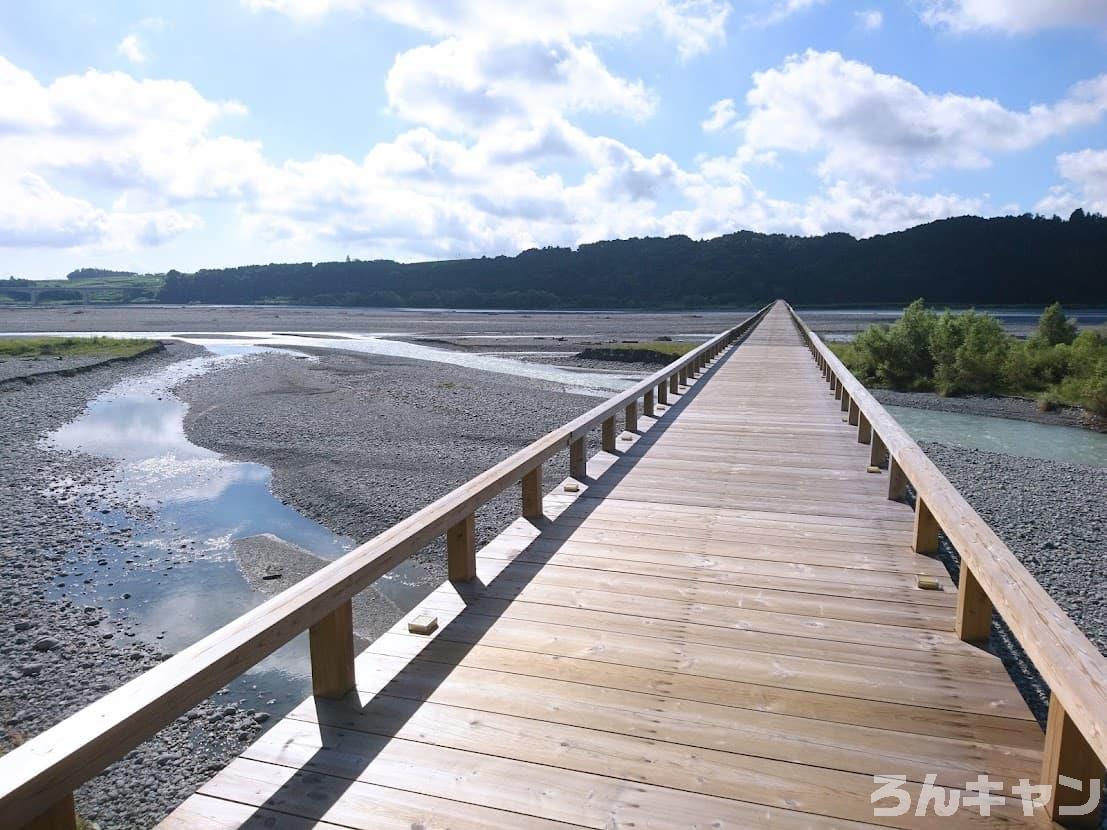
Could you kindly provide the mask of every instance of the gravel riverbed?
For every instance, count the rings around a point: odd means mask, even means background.
[[[229,363],[180,385],[174,392],[191,405],[184,424],[191,441],[237,459],[264,463],[273,470],[272,489],[279,498],[334,531],[360,541],[373,536],[553,428],[598,403],[597,398],[567,393],[553,384],[448,365],[330,351],[311,361],[284,354],[267,354]],[[168,656],[133,635],[122,597],[111,596],[111,575],[98,564],[103,528],[87,518],[87,511],[113,498],[111,465],[91,457],[44,450],[36,439],[80,414],[89,399],[130,372],[156,368],[198,353],[198,349],[177,344],[160,354],[0,391],[0,595],[2,628],[8,635],[0,646],[1,751],[39,732]],[[1107,650],[1107,598],[1101,588],[1107,573],[1107,470],[930,444],[923,448],[1101,650]],[[232,757],[261,730],[261,715],[219,694],[170,726],[78,792],[78,810],[105,829],[149,827]],[[240,564],[253,585],[268,593],[287,586],[319,563],[277,541],[258,538],[239,547]],[[358,634],[372,638],[395,620],[401,610],[389,599],[368,592],[358,607]],[[513,488],[484,507],[478,515],[478,544],[483,544],[518,515],[518,494]],[[429,591],[445,577],[445,554],[439,542],[415,556],[415,578]],[[102,585],[103,603],[79,602],[76,587],[90,580]],[[565,473],[567,457],[548,462],[547,491]],[[1040,714],[1043,689],[1030,678],[1020,686]],[[127,545],[125,533],[108,541]],[[281,580],[263,579],[277,571]]]
[[[174,391],[190,405],[184,424],[191,441],[233,458],[264,463],[273,470],[272,488],[276,497],[335,532],[360,541],[371,538],[556,427],[600,402],[600,398],[568,393],[556,384],[443,364],[341,352],[321,352],[313,362],[276,354],[253,357],[190,380]],[[518,493],[512,487],[477,512],[478,545],[487,542],[518,516]],[[445,549],[439,541],[415,555],[416,577],[431,589],[445,578]],[[547,461],[547,489],[567,473],[567,452]],[[390,624],[390,610],[384,605],[380,625]]]
[[[1091,418],[1079,407],[1061,407],[1048,411],[1040,410],[1036,401],[1025,398],[991,395],[970,395],[954,397],[944,397],[932,392],[905,392],[883,389],[873,389],[872,394],[882,405],[901,406],[927,410],[993,417],[1058,426],[1082,427],[1091,426]]]
[[[113,577],[98,553],[106,543],[129,547],[128,534],[107,535],[87,514],[115,500],[111,464],[85,455],[48,451],[37,443],[47,433],[78,416],[92,397],[132,372],[151,370],[199,352],[195,347],[174,344],[164,352],[96,368],[74,376],[43,379],[29,385],[10,385],[0,393],[0,629],[4,633],[0,646],[0,753],[39,733],[169,656],[137,638],[127,615],[127,596],[111,590]],[[237,753],[261,729],[253,714],[221,694],[189,712],[78,791],[77,812],[104,828],[148,828]],[[96,582],[100,599],[85,601],[83,589]],[[134,550],[134,567],[142,567],[143,553]],[[112,504],[137,513],[136,505]]]

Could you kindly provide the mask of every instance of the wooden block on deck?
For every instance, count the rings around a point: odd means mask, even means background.
[[[436,616],[422,614],[408,621],[408,632],[420,635],[428,635],[434,632],[438,627],[438,620]]]

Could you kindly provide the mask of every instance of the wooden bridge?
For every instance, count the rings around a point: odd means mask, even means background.
[[[537,442],[233,623],[0,759],[0,813],[5,827],[73,827],[72,789],[295,635],[309,629],[314,694],[164,820],[164,828],[626,828],[1095,827],[1096,814],[1078,809],[1100,785],[1107,748],[1107,663],[904,432],[783,302],[778,302],[639,384]],[[436,536],[447,535],[450,579],[363,653],[354,657],[350,598]],[[997,657],[985,649],[995,608],[1053,692],[1044,734]],[[474,549],[474,510],[516,482],[521,484],[521,517],[478,553]],[[567,447],[571,475],[543,498],[542,465]],[[936,557],[940,532],[961,556],[957,587]],[[1071,779],[1034,803],[1020,798],[1025,783],[1057,785]],[[598,426],[603,449],[586,459],[587,435]],[[956,810],[936,815],[934,793]],[[882,785],[900,793],[873,799]]]

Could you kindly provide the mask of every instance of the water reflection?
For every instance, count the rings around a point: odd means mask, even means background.
[[[352,546],[352,541],[338,536],[277,500],[269,490],[271,471],[263,465],[229,460],[188,440],[182,425],[187,406],[168,391],[174,385],[232,359],[264,350],[253,345],[215,345],[213,354],[173,364],[166,368],[126,380],[93,399],[82,416],[48,436],[45,442],[52,449],[78,451],[116,460],[111,479],[91,485],[93,500],[89,515],[97,526],[95,578],[53,585],[53,595],[104,606],[113,617],[105,632],[121,629],[175,653],[265,600],[249,588],[234,559],[233,541],[260,533],[271,533],[326,558],[338,557]],[[288,644],[231,685],[231,693],[277,715],[292,707],[308,692],[306,635]],[[398,597],[410,591],[402,577],[382,584],[394,586]]]

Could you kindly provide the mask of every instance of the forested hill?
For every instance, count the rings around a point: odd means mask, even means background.
[[[751,306],[782,296],[797,304],[904,304],[922,295],[936,304],[1107,304],[1107,219],[1077,212],[1067,221],[1028,216],[985,219],[966,217],[937,221],[900,232],[859,240],[841,233],[815,237],[772,235],[744,231],[701,242],[681,236],[624,240],[581,245],[577,251],[559,248],[524,251],[517,256],[406,264],[384,261],[260,265],[183,274],[171,270],[157,299],[175,303],[247,303],[270,302],[367,306],[573,308]]]

